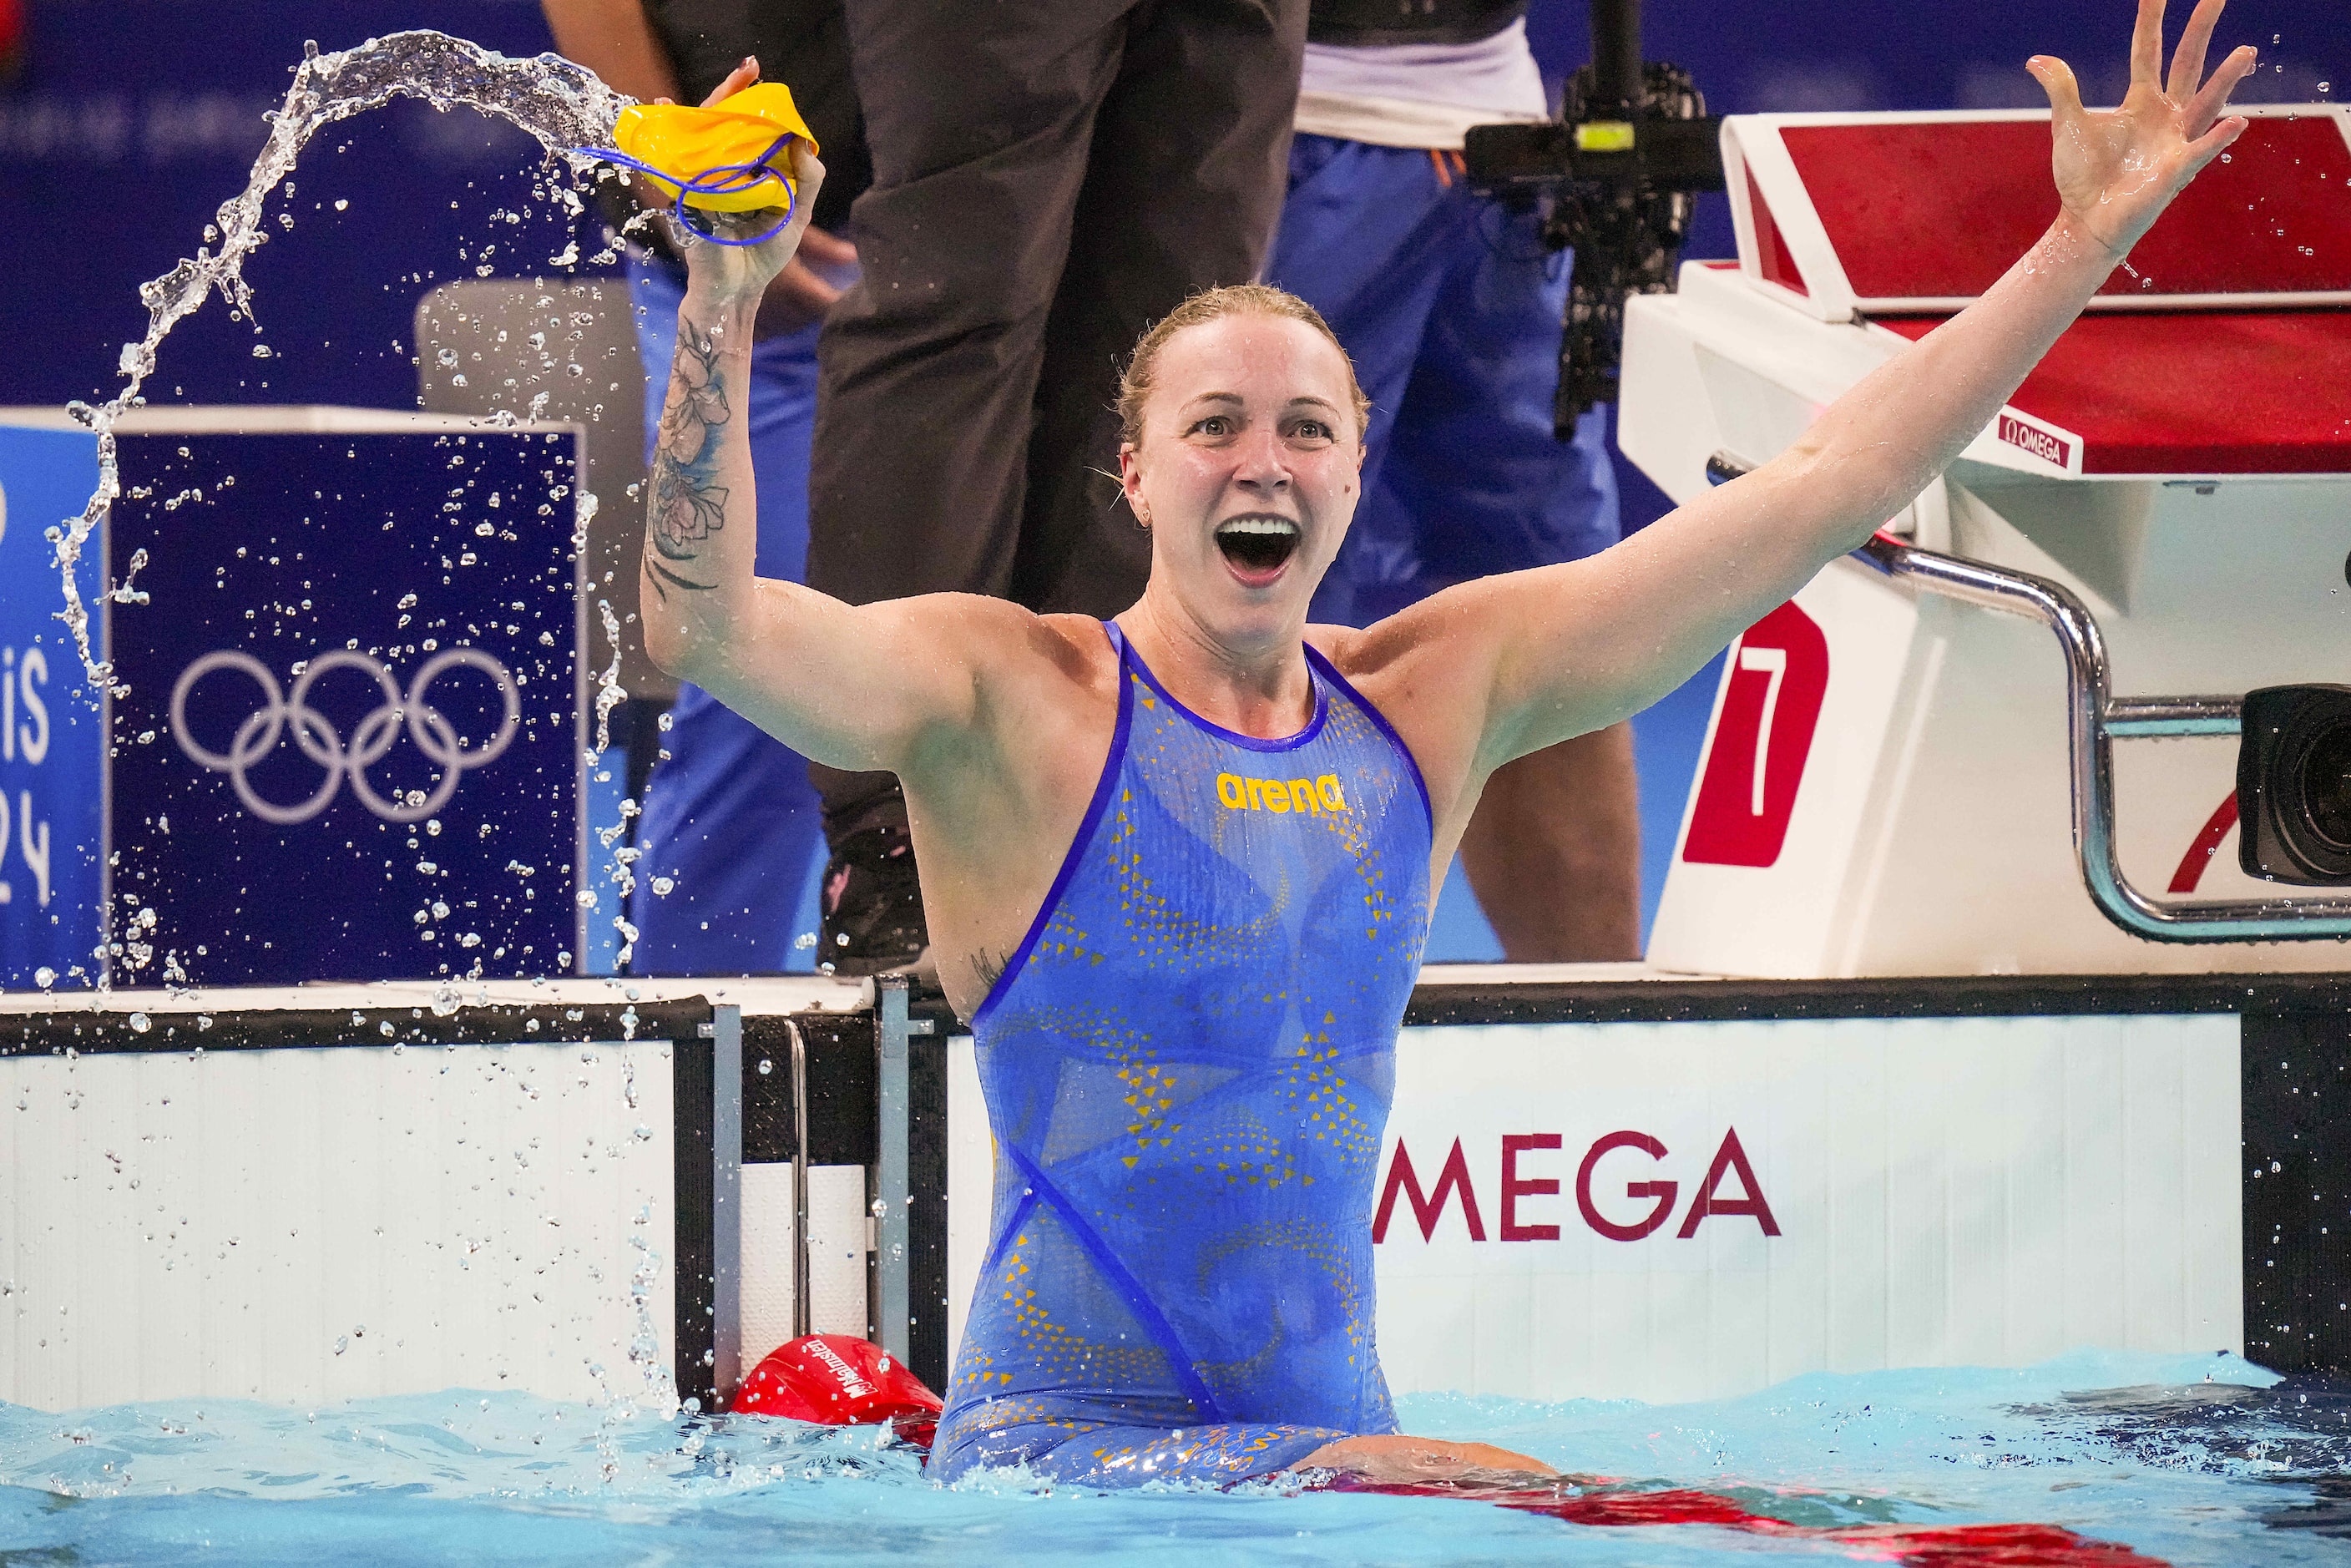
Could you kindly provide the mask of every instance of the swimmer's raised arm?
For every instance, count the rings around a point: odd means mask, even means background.
[[[1441,634],[1458,648],[1483,643],[1489,694],[1477,761],[1486,768],[1633,714],[1676,686],[1765,611],[1787,599],[1827,562],[1857,547],[1929,484],[1982,429],[2178,192],[2245,128],[2242,118],[2220,119],[2230,90],[2254,68],[2251,47],[2234,50],[2206,80],[2203,58],[2222,0],[2200,0],[2184,31],[2167,85],[2161,71],[2163,0],[2141,0],[2131,54],[2131,88],[2118,110],[2086,112],[2066,64],[2045,55],[2028,62],[2053,105],[2053,168],[2063,208],[2044,237],[1980,299],[1842,395],[1791,448],[1750,473],[1687,504],[1613,549],[1585,561],[1487,580],[1437,595],[1415,611],[1431,624],[1397,630],[1415,640]]]
[[[647,520],[641,563],[641,607],[647,653],[664,671],[692,681],[807,757],[845,768],[899,768],[924,740],[969,723],[977,705],[974,661],[998,643],[1018,651],[1028,612],[973,596],[932,596],[854,608],[801,585],[755,576],[756,503],[747,409],[755,319],[768,284],[794,256],[823,175],[822,165],[798,142],[791,149],[799,193],[793,223],[772,238],[750,246],[687,242],[687,288],[679,312],[676,351],[647,486]],[[710,219],[753,235],[775,220],[773,210]],[[713,102],[756,78],[748,63],[712,93]]]

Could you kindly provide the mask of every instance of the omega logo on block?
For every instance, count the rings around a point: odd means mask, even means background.
[[[2014,445],[2060,468],[2067,467],[2071,455],[2071,444],[2052,433],[2041,429],[2008,413],[2002,413],[1998,420],[1998,440]]]
[[[1597,1167],[1620,1150],[1660,1163],[1670,1154],[1665,1143],[1646,1132],[1620,1129],[1593,1140],[1576,1168],[1573,1187],[1576,1211],[1592,1232],[1609,1240],[1635,1243],[1667,1227],[1684,1187],[1675,1179],[1657,1179],[1655,1166],[1614,1159],[1605,1178]],[[1425,1241],[1433,1240],[1448,1203],[1458,1203],[1468,1240],[1488,1240],[1484,1214],[1461,1138],[1454,1138],[1431,1189],[1426,1190],[1401,1136],[1394,1146],[1373,1225],[1374,1244],[1384,1244],[1401,1196]],[[1778,1238],[1782,1232],[1734,1126],[1726,1130],[1688,1201],[1675,1239],[1694,1239],[1707,1220],[1737,1217],[1751,1219],[1763,1238]],[[1564,1141],[1560,1134],[1503,1134],[1499,1141],[1499,1234],[1502,1242],[1556,1241],[1562,1236],[1557,1208],[1541,1209],[1553,1218],[1546,1222],[1529,1218],[1520,1202],[1529,1197],[1560,1198],[1560,1176],[1523,1175],[1522,1161],[1549,1151],[1562,1151]],[[1607,1182],[1625,1174],[1621,1199],[1604,1190]]]

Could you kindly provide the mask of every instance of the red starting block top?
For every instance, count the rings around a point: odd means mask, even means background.
[[[2333,104],[2251,107],[2247,133],[2181,194],[2011,401],[2015,414],[2052,428],[2033,431],[2015,419],[2017,445],[2064,470],[2083,474],[2351,473],[2351,114]],[[1724,122],[1723,147],[1743,276],[1767,294],[1825,322],[1865,318],[1914,340],[1981,293],[2034,243],[2056,215],[2046,111],[1732,116]]]
[[[1865,313],[1955,310],[1981,293],[2035,242],[2057,214],[2046,111],[1959,113],[1732,116],[1724,122],[1723,151],[1743,273],[1826,321]],[[2109,309],[2351,305],[2351,114],[2334,105],[2248,108],[2249,127],[2222,162],[2209,165],[2135,248],[2093,308]]]
[[[2252,311],[2116,312],[2084,316],[2062,337],[2010,401],[2010,406],[2079,439],[2082,474],[2248,474],[2351,473],[2351,308]],[[1915,341],[1947,318],[1938,315],[1876,316],[1872,320]]]

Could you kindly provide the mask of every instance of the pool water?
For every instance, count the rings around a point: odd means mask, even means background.
[[[1090,1563],[1499,1563],[1684,1564],[1771,1560],[1856,1561],[1855,1548],[1690,1525],[1593,1529],[1460,1500],[1319,1493],[1266,1482],[1222,1493],[1166,1488],[1105,1495],[998,1474],[943,1490],[872,1428],[827,1431],[774,1419],[612,1416],[518,1396],[450,1392],[298,1411],[230,1401],[171,1401],[59,1415],[0,1405],[0,1563],[496,1563],[500,1564]],[[1415,1396],[1398,1401],[1407,1430],[1516,1447],[1564,1468],[1731,1494],[1748,1508],[1805,1525],[2050,1521],[2179,1564],[2351,1563],[2351,1388],[2281,1380],[2236,1358],[2081,1354],[2023,1371],[1942,1370],[1807,1376],[1745,1398],[1677,1406]]]

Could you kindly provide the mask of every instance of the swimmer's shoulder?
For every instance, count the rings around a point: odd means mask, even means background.
[[[983,679],[994,683],[1056,687],[1071,686],[1115,694],[1119,660],[1102,621],[1088,615],[1071,613],[1040,614],[1007,601],[987,596],[958,593],[929,596],[956,629],[956,640]]]
[[[946,635],[969,656],[991,653],[1040,655],[1052,664],[1062,664],[1073,654],[1083,657],[1098,654],[1114,664],[1116,660],[1101,621],[1081,614],[1041,614],[1002,598],[969,592],[939,592],[875,602],[865,612],[882,612]]]
[[[1451,632],[1458,632],[1464,606],[1443,603],[1441,595],[1419,602],[1363,629],[1333,624],[1309,624],[1303,638],[1351,683],[1362,687],[1405,676],[1420,665],[1443,661]]]
[[[1437,800],[1449,802],[1474,761],[1491,681],[1493,638],[1480,634],[1479,616],[1493,613],[1471,596],[1448,589],[1363,629],[1311,624],[1304,634],[1354,691],[1392,726],[1413,755]]]
[[[863,623],[860,632],[906,662],[906,679],[1007,696],[1019,692],[1035,698],[1067,700],[1074,690],[1116,693],[1117,656],[1101,621],[1079,614],[1040,614],[1006,600],[975,593],[943,592],[876,601],[854,612]]]
[[[1032,614],[1034,647],[1062,674],[1087,686],[1101,686],[1114,692],[1120,659],[1103,620],[1079,613]]]

